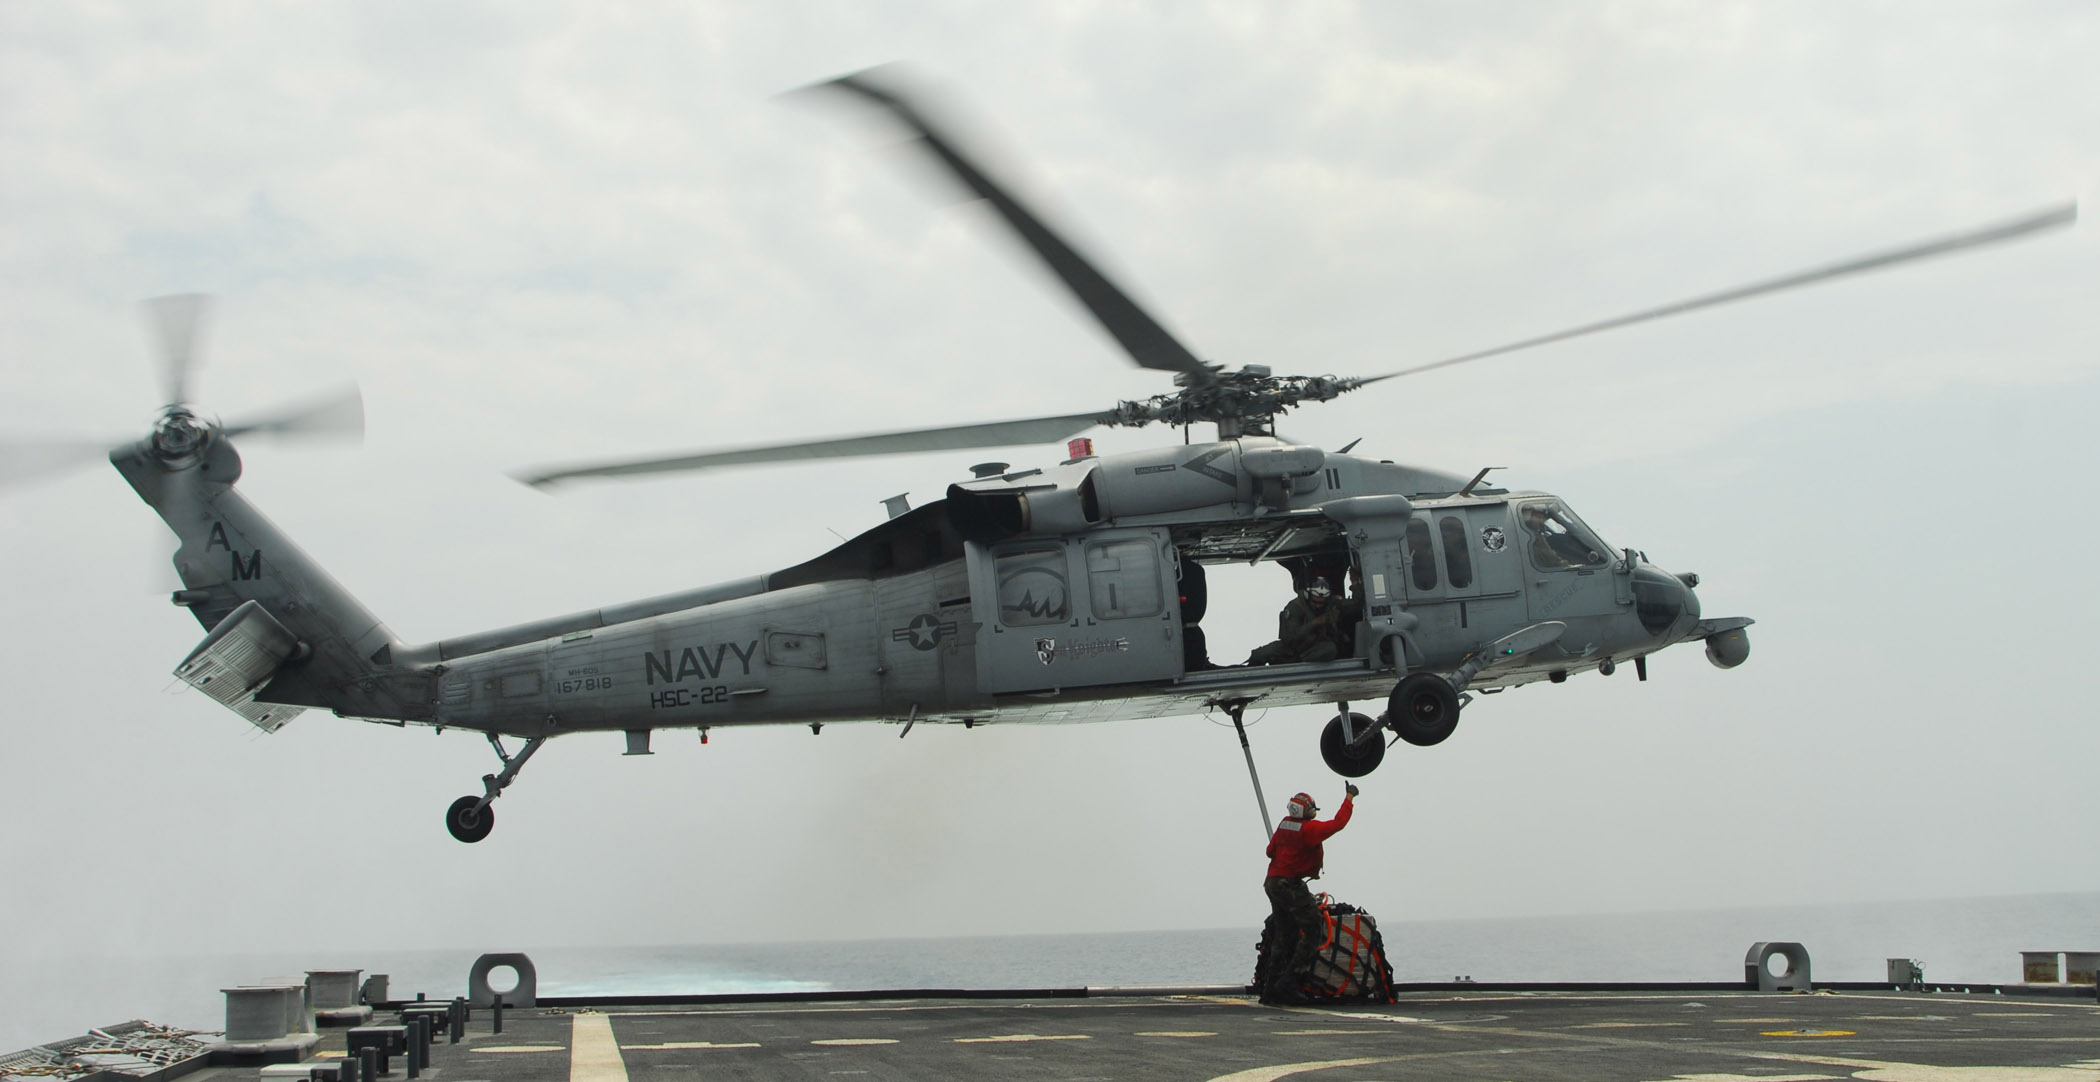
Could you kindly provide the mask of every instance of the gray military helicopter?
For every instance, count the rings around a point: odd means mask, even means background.
[[[898,723],[1082,722],[1225,711],[1237,725],[1247,705],[1336,704],[1319,740],[1328,766],[1351,778],[1371,772],[1394,741],[1429,747],[1448,738],[1473,696],[1631,663],[1644,680],[1649,654],[1694,641],[1724,670],[1748,658],[1747,617],[1705,617],[1690,574],[1665,572],[1632,548],[1610,548],[1558,497],[1487,485],[1485,469],[1466,477],[1297,444],[1276,435],[1279,414],[1402,376],[2019,237],[2075,221],[2075,204],[1475,353],[1370,377],[1301,376],[1205,364],[977,162],[916,97],[887,75],[863,72],[825,85],[883,110],[959,183],[986,202],[1141,367],[1171,373],[1177,390],[1099,411],[537,470],[520,478],[533,484],[824,458],[1017,445],[1067,439],[1095,426],[1179,425],[1185,442],[1104,457],[1076,439],[1062,462],[1034,469],[987,463],[923,507],[894,502],[888,521],[802,563],[749,578],[419,645],[405,644],[241,496],[235,437],[346,428],[355,401],[318,404],[251,425],[222,425],[195,412],[185,396],[197,302],[178,298],[159,307],[170,374],[166,407],[148,437],[108,452],[109,460],[179,538],[175,600],[208,630],[176,675],[269,732],[304,710],[483,732],[503,765],[447,810],[446,827],[463,843],[489,835],[494,801],[547,739],[577,731],[624,731],[628,753],[645,753],[655,729],[870,720]],[[1302,587],[1319,578],[1340,589],[1331,657],[1263,665],[1212,665],[1204,650],[1205,567],[1233,561],[1281,564]],[[1195,425],[1215,426],[1214,439],[1186,443]]]

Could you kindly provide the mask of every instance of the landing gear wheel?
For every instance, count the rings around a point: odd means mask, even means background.
[[[482,798],[474,796],[464,796],[455,801],[448,810],[446,817],[447,828],[455,839],[464,843],[476,843],[486,838],[493,828],[493,806],[476,806],[482,804]]]
[[[1376,722],[1363,714],[1353,712],[1350,716],[1351,726],[1357,738],[1353,744],[1346,741],[1341,716],[1331,719],[1324,728],[1320,740],[1320,751],[1325,762],[1336,774],[1351,778],[1363,777],[1375,770],[1384,756],[1386,744]]]
[[[1450,736],[1459,720],[1460,705],[1456,691],[1448,680],[1436,674],[1423,672],[1409,675],[1398,683],[1389,699],[1388,724],[1404,741],[1417,746],[1434,746]]]

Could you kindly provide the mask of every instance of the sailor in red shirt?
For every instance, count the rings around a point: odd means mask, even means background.
[[[1271,859],[1263,885],[1275,915],[1266,983],[1259,993],[1262,1003],[1305,1003],[1300,987],[1324,936],[1324,921],[1304,880],[1318,877],[1323,864],[1323,842],[1348,824],[1353,812],[1353,798],[1360,792],[1353,783],[1345,785],[1345,797],[1333,820],[1320,821],[1312,818],[1319,810],[1311,795],[1300,792],[1289,801],[1287,817],[1279,824],[1265,852]]]

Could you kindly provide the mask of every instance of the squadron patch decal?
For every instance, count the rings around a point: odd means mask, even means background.
[[[1499,552],[1505,549],[1507,541],[1504,531],[1498,526],[1486,526],[1481,529],[1481,539],[1484,550],[1491,552]]]

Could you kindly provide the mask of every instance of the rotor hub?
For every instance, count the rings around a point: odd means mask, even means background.
[[[1210,422],[1238,432],[1267,432],[1276,416],[1303,402],[1328,401],[1361,385],[1362,381],[1331,376],[1275,376],[1267,366],[1251,365],[1232,371],[1217,371],[1210,382],[1138,401],[1119,402],[1113,424],[1134,427],[1156,422],[1177,425]]]
[[[173,407],[162,416],[153,428],[152,443],[155,453],[165,460],[178,460],[196,455],[211,439],[211,426],[186,408]]]

